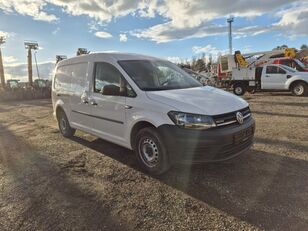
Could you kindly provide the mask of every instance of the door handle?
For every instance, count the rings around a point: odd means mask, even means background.
[[[98,105],[96,101],[95,102],[95,98],[94,100],[91,96],[88,100],[90,105],[95,106],[97,106]]]
[[[271,77],[268,75],[266,75],[266,77]]]
[[[88,95],[86,91],[84,91],[81,96],[81,99],[82,103],[87,104],[89,103],[89,100]]]
[[[125,109],[132,109],[133,107],[129,105],[125,105]]]
[[[83,98],[81,99],[82,103],[87,104],[88,104],[88,100],[85,98]]]

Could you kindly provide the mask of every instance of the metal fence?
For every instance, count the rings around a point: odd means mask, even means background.
[[[31,87],[27,88],[11,88],[13,89],[8,88],[4,89],[0,89],[0,101],[15,101],[24,100],[39,99],[50,98],[51,96],[51,88],[49,87],[44,87],[38,88]]]

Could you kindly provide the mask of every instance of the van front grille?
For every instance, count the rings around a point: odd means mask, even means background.
[[[246,108],[236,111],[228,113],[217,115],[213,116],[213,118],[215,122],[218,127],[223,126],[229,125],[238,122],[236,117],[236,113],[239,112],[241,112],[243,116],[244,120],[244,121],[248,119],[251,115],[250,109],[251,108],[247,107]]]

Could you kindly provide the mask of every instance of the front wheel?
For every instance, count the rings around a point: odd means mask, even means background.
[[[245,88],[244,84],[238,83],[239,84],[235,84],[233,87],[233,90],[234,94],[239,96],[244,95],[246,91],[246,86]]]
[[[292,89],[292,94],[296,96],[302,96],[307,95],[308,91],[308,87],[306,83],[302,82],[298,82],[294,84],[293,84],[292,88],[291,91]]]
[[[76,129],[73,129],[70,125],[66,115],[64,111],[62,110],[58,113],[57,117],[59,129],[61,133],[64,137],[69,138],[75,135]]]
[[[148,127],[140,130],[136,137],[136,141],[134,149],[135,153],[136,153],[137,159],[140,165],[144,170],[153,175],[160,175],[166,172],[170,169],[171,165],[170,164],[167,150],[164,144],[160,135],[155,128]]]

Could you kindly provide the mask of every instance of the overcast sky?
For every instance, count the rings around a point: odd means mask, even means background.
[[[41,65],[43,75],[48,75],[57,54],[74,55],[78,47],[85,47],[92,51],[115,51],[141,53],[166,58],[175,61],[189,59],[202,53],[217,55],[219,53],[226,53],[228,49],[227,27],[226,18],[230,16],[235,16],[233,45],[235,50],[240,50],[244,53],[248,52],[269,50],[279,45],[286,44],[290,47],[298,48],[303,44],[308,44],[308,0],[293,1],[289,0],[261,0],[257,1],[245,0],[164,0],[80,0],[76,1],[70,0],[0,0],[0,35],[7,35],[7,42],[3,48],[3,52],[7,76],[12,77],[25,75],[26,52],[23,45],[24,40],[37,40],[41,48],[37,53],[38,61]]]

